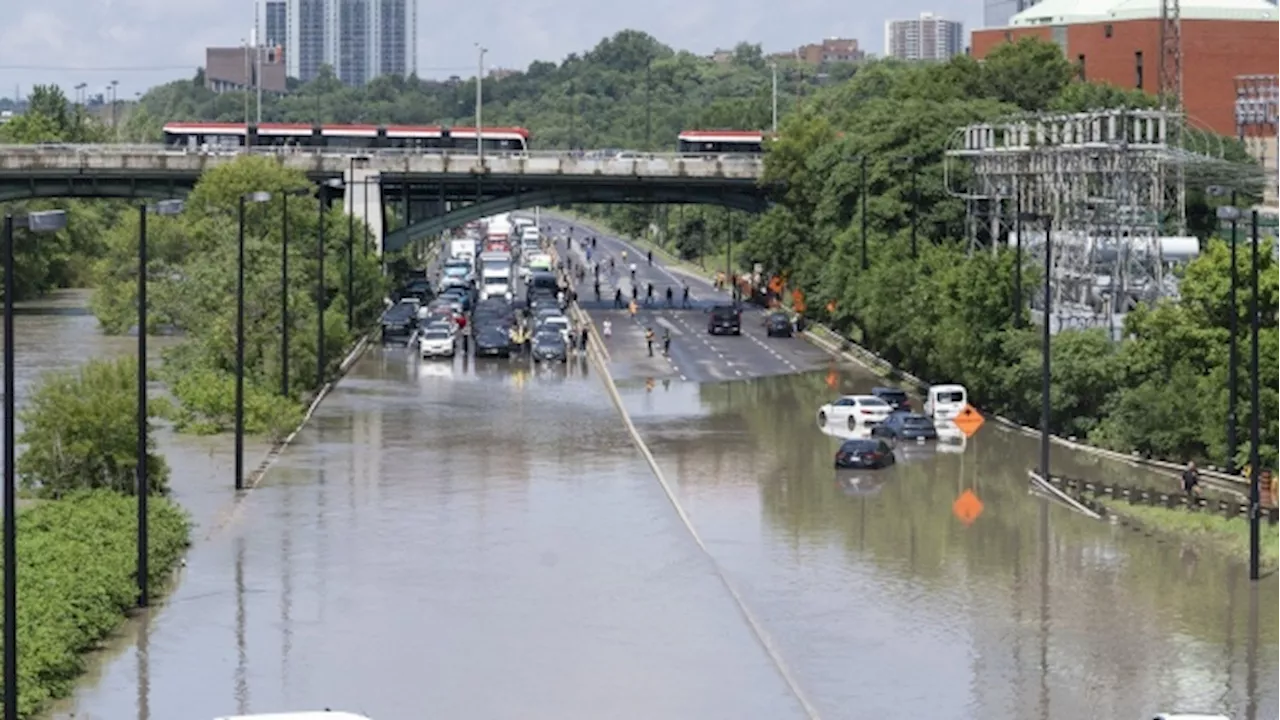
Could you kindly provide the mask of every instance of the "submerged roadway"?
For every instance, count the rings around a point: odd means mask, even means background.
[[[1138,718],[1171,709],[1198,709],[1253,720],[1277,715],[1276,577],[1252,586],[1240,566],[1074,514],[1028,494],[1025,470],[1035,462],[1036,440],[989,425],[958,447],[905,447],[900,464],[878,474],[839,477],[830,468],[840,438],[817,428],[814,409],[836,392],[864,392],[879,381],[859,368],[836,364],[798,338],[769,340],[748,315],[742,337],[706,338],[702,310],[650,313],[673,328],[673,358],[648,358],[636,329],[617,319],[610,352],[623,403],[709,552],[702,552],[625,429],[594,368],[579,360],[544,368],[507,360],[424,362],[402,347],[374,348],[361,359],[237,512],[204,513],[180,581],[165,604],[138,618],[54,718],[206,718],[226,714],[329,707],[363,712],[377,720],[429,718],[973,718]],[[1129,482],[1166,482],[1149,471],[1055,448],[1053,461],[1062,473]],[[175,477],[176,499],[192,504],[222,492]],[[638,258],[637,279],[671,277]],[[958,498],[980,498],[978,515],[956,513]],[[622,241],[600,234],[596,251],[621,253]],[[691,280],[695,301],[714,302],[709,284]],[[760,625],[746,620],[735,592]],[[597,321],[614,311],[591,309]]]

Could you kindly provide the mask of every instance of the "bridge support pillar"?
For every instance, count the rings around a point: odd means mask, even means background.
[[[344,203],[345,212],[354,216],[367,224],[374,251],[381,254],[384,228],[383,217],[383,202],[381,192],[379,171],[356,166],[355,161],[344,173],[346,188]]]

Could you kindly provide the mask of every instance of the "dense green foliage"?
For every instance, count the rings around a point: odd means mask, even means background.
[[[81,287],[87,283],[90,263],[101,251],[101,233],[115,222],[123,205],[118,202],[89,202],[69,200],[34,200],[4,205],[3,212],[18,214],[36,210],[63,209],[68,211],[67,228],[56,233],[34,235],[20,230],[15,233],[15,298],[22,299],[33,297],[54,288]],[[103,126],[80,109],[70,110],[65,96],[58,87],[36,85],[31,92],[30,105],[26,113],[0,125],[0,143],[26,144],[42,142],[99,142],[107,138]]]
[[[45,376],[21,412],[23,430],[19,441],[24,447],[18,468],[24,488],[35,491],[38,496],[56,498],[78,490],[103,488],[129,494],[136,492],[136,423],[137,363],[134,357],[115,360],[92,359],[76,371],[50,373]],[[166,493],[169,469],[163,458],[152,451],[148,458],[148,479],[151,493]],[[155,415],[163,406],[157,401],[148,408]],[[148,433],[148,447],[155,448],[154,437]]]
[[[286,170],[266,157],[248,156],[207,172],[189,197],[183,214],[148,219],[150,330],[164,328],[185,334],[185,342],[166,351],[162,374],[180,404],[176,418],[179,429],[214,433],[228,428],[233,421],[236,310],[238,203],[242,194],[262,190],[274,193],[268,203],[248,203],[245,216],[246,426],[249,432],[279,435],[292,431],[300,417],[302,399],[318,386],[317,241],[317,199],[303,195],[286,198],[285,192],[311,193],[311,185],[302,173]],[[326,212],[325,297],[326,380],[360,334],[380,315],[385,291],[377,256],[358,247],[354,254],[355,327],[348,332],[346,293],[347,223],[339,202]],[[129,331],[135,318],[138,234],[137,218],[131,215],[111,229],[104,238],[106,253],[96,266],[97,289],[91,304],[107,332]],[[284,202],[288,202],[290,241],[288,245],[289,395],[281,397],[281,265]]]
[[[1149,99],[1135,93],[1073,82],[1071,67],[1053,45],[1027,42],[1002,47],[981,65],[964,56],[939,65],[870,64],[845,84],[825,90],[787,117],[766,158],[766,176],[786,188],[777,205],[757,219],[717,209],[652,212],[644,208],[613,208],[595,213],[634,236],[656,229],[659,242],[684,257],[708,256],[720,268],[730,227],[735,228],[734,270],[760,265],[806,293],[810,312],[856,338],[898,366],[936,382],[963,382],[981,406],[1032,426],[1038,422],[1040,354],[1038,330],[1013,328],[1014,286],[1011,252],[969,254],[964,238],[964,205],[943,188],[942,157],[947,141],[958,126],[1018,111],[1149,104]],[[1054,338],[1053,424],[1056,430],[1120,450],[1173,459],[1197,458],[1220,464],[1226,462],[1227,247],[1216,239],[1182,273],[1182,302],[1142,308],[1128,316],[1125,341],[1113,344],[1102,330],[1065,331]],[[1277,441],[1277,279],[1270,251],[1263,261],[1261,378],[1264,457],[1274,467]],[[859,158],[867,157],[867,213],[869,270],[861,270],[861,188]],[[1212,211],[1200,197],[1189,209],[1191,226],[1207,236],[1213,230]],[[1245,458],[1249,407],[1242,391],[1237,435],[1241,440],[1237,462]],[[912,207],[918,223],[919,261],[909,258]],[[1035,268],[1023,268],[1024,306],[1037,284]],[[1242,293],[1239,310],[1241,348],[1247,348],[1246,294]],[[1241,255],[1241,277],[1248,277],[1247,259]]]
[[[84,668],[84,653],[94,648],[119,626],[125,612],[136,605],[136,509],[133,499],[104,489],[39,504],[20,512],[17,521],[18,592],[19,688],[19,716],[33,717],[49,700],[67,695]],[[149,505],[148,521],[151,583],[156,588],[164,586],[189,542],[189,522],[183,511],[164,497],[156,497]]]
[[[731,62],[719,63],[686,51],[675,51],[641,32],[626,30],[602,41],[589,52],[570,54],[562,63],[534,62],[524,72],[486,79],[482,85],[484,124],[529,127],[535,148],[644,147],[647,121],[653,150],[674,150],[678,131],[692,127],[766,127],[770,122],[771,73],[758,46],[740,44]],[[436,81],[383,77],[361,88],[344,87],[330,72],[280,98],[264,99],[263,121],[319,122],[442,123],[452,125],[472,125],[475,111],[475,80]],[[204,88],[202,73],[191,80],[178,81],[149,90],[127,125],[131,138],[158,140],[160,124],[168,120],[244,121],[244,95],[237,93],[216,94]],[[783,62],[779,68],[780,113],[811,92],[813,83],[835,81],[852,74],[852,65],[833,65],[821,79],[800,64]]]

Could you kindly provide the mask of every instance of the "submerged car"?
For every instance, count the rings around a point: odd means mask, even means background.
[[[873,436],[909,440],[938,440],[938,432],[934,422],[922,414],[898,411],[891,414],[881,423],[873,427],[871,432]]]
[[[794,327],[792,321],[785,313],[777,312],[766,316],[765,325],[767,336],[772,337],[793,337]]]
[[[417,299],[406,299],[388,309],[383,315],[381,321],[381,335],[383,342],[408,341],[416,328],[418,304]]]
[[[892,446],[886,441],[882,439],[856,439],[843,442],[835,456],[835,468],[840,469],[878,469],[895,464],[896,460]]]
[[[456,351],[456,335],[451,326],[444,324],[436,324],[427,327],[419,334],[418,341],[420,356],[424,359],[440,357],[453,357]]]
[[[554,329],[542,329],[534,337],[532,343],[532,354],[535,361],[540,362],[567,362],[568,356],[568,348],[562,333]]]
[[[492,325],[477,329],[474,341],[476,356],[505,357],[510,357],[511,349],[511,342],[510,337],[506,330]]]

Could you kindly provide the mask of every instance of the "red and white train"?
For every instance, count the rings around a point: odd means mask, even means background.
[[[251,124],[208,122],[170,122],[163,127],[165,143],[171,147],[198,149],[205,147],[329,147],[367,149],[392,148],[468,152],[476,152],[477,133],[474,127],[460,127],[362,124],[356,125],[280,123]],[[484,127],[480,134],[486,152],[522,153],[529,149],[530,134],[527,129],[516,127]]]
[[[682,154],[707,155],[736,154],[762,154],[766,133],[759,131],[727,130],[685,130],[678,135],[678,151]]]

